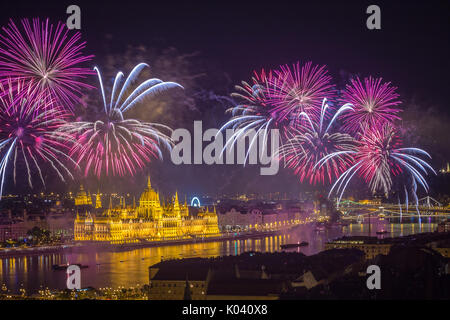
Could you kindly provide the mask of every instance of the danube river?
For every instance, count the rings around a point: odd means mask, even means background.
[[[40,288],[59,289],[65,289],[66,275],[64,271],[54,271],[51,265],[68,263],[85,265],[89,267],[82,270],[82,287],[93,287],[98,288],[109,287],[116,288],[120,286],[127,287],[148,284],[148,267],[164,259],[196,257],[213,257],[227,255],[235,255],[248,251],[255,251],[268,252],[281,251],[280,244],[295,243],[299,241],[308,241],[310,246],[288,250],[298,251],[308,255],[314,254],[324,249],[325,242],[346,235],[369,235],[369,224],[358,224],[354,223],[347,226],[340,226],[332,227],[323,231],[317,231],[313,225],[302,225],[276,235],[258,239],[236,240],[220,242],[211,242],[135,249],[130,251],[118,252],[95,251],[80,253],[68,253],[48,254],[37,256],[24,256],[13,258],[5,258],[0,260],[0,286],[4,284],[13,293],[17,293],[22,287],[29,293],[36,293]],[[420,225],[417,220],[406,223],[391,223],[387,220],[373,220],[371,227],[371,235],[374,236],[376,231],[386,230],[390,233],[384,235],[388,237],[412,234],[422,232],[433,232],[437,227],[437,222],[425,218]]]

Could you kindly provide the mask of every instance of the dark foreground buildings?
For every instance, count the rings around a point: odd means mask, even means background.
[[[149,272],[149,299],[156,300],[176,299],[201,300],[240,299],[249,300],[262,299],[266,300],[273,299],[450,299],[450,277],[448,267],[448,259],[435,249],[448,246],[450,234],[433,235],[404,238],[403,241],[391,238],[388,252],[367,258],[366,250],[357,248],[331,249],[312,256],[306,256],[301,253],[288,252],[268,253],[247,252],[241,255],[212,258],[195,258],[163,261],[150,267]],[[378,265],[381,271],[381,289],[368,289],[366,282],[370,275],[366,272],[368,265]],[[365,239],[369,242],[377,242],[373,239]],[[380,242],[385,246],[386,241]],[[346,238],[342,241],[351,241]]]

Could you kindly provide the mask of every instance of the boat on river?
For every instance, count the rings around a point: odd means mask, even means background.
[[[65,270],[71,265],[69,264],[62,264],[58,265],[54,265],[53,264],[52,269],[56,271]],[[81,269],[88,268],[88,266],[87,265],[77,264],[73,264],[76,265]]]
[[[304,241],[297,243],[283,244],[279,246],[283,249],[284,249],[300,247],[308,246],[309,244],[308,242]]]

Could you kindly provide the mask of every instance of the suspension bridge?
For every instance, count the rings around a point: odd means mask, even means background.
[[[343,219],[353,219],[359,217],[359,220],[369,216],[378,216],[387,218],[435,216],[442,217],[450,217],[450,207],[445,207],[438,201],[431,197],[428,196],[421,199],[415,204],[403,204],[381,203],[383,204],[375,203],[364,203],[347,200],[341,201],[337,207],[339,211],[343,214]]]

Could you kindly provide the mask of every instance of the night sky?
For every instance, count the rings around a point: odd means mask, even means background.
[[[202,90],[226,97],[241,80],[249,80],[253,70],[276,68],[282,64],[291,64],[299,60],[326,65],[338,86],[342,86],[350,75],[382,77],[397,86],[402,101],[404,124],[414,127],[415,143],[432,154],[434,167],[438,169],[450,160],[447,135],[450,115],[447,97],[449,86],[449,18],[450,6],[448,1],[239,1],[129,1],[116,2],[108,1],[9,1],[0,13],[0,25],[6,25],[10,17],[16,20],[23,17],[48,17],[53,21],[65,21],[68,15],[64,12],[69,4],[80,5],[82,18],[81,32],[87,43],[85,53],[97,56],[91,64],[107,67],[107,56],[121,56],[129,47],[141,46],[157,52],[173,47],[180,55],[196,53],[188,70],[202,75],[185,91],[186,99]],[[236,192],[299,191],[305,189],[288,170],[280,169],[280,173],[273,177],[260,177],[257,168],[244,168],[236,166],[173,166],[168,156],[165,164],[155,164],[149,169],[157,186],[169,193],[176,189],[189,195],[207,193]],[[193,120],[204,120],[204,126],[219,128],[228,117],[224,112],[230,105],[212,100],[186,110],[169,110],[178,114],[176,123],[169,123],[173,127],[191,127]],[[144,174],[134,178],[103,180],[99,186],[113,188],[118,191],[141,190],[144,180]],[[374,3],[381,7],[382,30],[368,30],[366,26],[366,7]],[[99,183],[91,179],[85,183],[96,189]],[[74,183],[69,188],[76,188]]]

